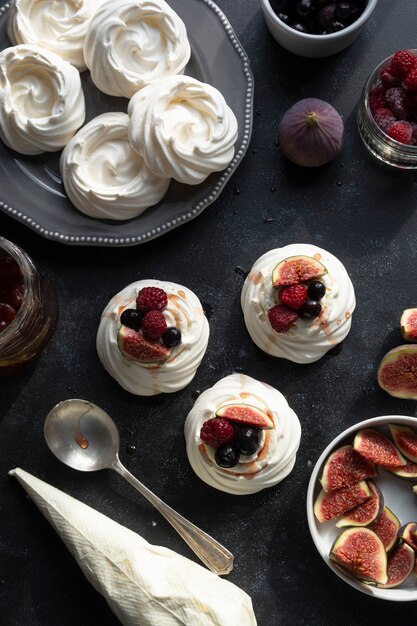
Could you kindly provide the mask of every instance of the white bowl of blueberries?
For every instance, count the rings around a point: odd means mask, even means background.
[[[300,56],[315,58],[330,56],[339,52],[348,46],[357,38],[376,6],[378,0],[260,0],[261,5],[267,26],[272,35],[278,43],[291,52]]]

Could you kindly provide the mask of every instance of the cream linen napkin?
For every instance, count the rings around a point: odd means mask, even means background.
[[[251,599],[244,591],[201,566],[167,548],[150,544],[137,534],[70,496],[17,467],[8,473],[16,478],[60,536],[77,561],[88,580],[98,592],[102,594],[120,621],[127,626],[256,626]]]

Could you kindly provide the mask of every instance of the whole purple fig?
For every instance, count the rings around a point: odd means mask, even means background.
[[[296,164],[306,167],[316,167],[326,164],[336,157],[340,151],[343,144],[344,126],[343,121],[335,109],[325,101],[314,98],[307,98],[298,102],[284,114],[279,127],[279,144],[284,155]]]

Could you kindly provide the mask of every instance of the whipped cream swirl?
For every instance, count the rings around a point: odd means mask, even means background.
[[[102,364],[111,376],[125,389],[131,393],[145,396],[175,392],[185,387],[193,378],[206,350],[209,336],[209,326],[200,302],[196,295],[185,287],[174,283],[155,280],[142,280],[131,284],[113,297],[103,312],[97,335],[97,351]],[[135,308],[135,301],[139,291],[145,287],[159,287],[167,293],[168,301],[167,307],[162,311],[168,327],[175,326],[181,333],[181,343],[173,348],[168,359],[160,363],[142,363],[129,359],[122,354],[118,346],[117,337],[120,326],[120,316],[125,308]]]
[[[237,137],[237,120],[221,93],[212,86],[187,76],[174,76],[149,86],[135,94],[129,103],[128,112],[130,118],[129,129],[130,140],[133,147],[145,160],[153,172],[159,176],[173,178],[180,182],[193,185],[201,183],[213,172],[220,171],[227,167],[234,155],[234,147]]]
[[[10,8],[8,26],[8,36],[13,44],[20,44],[24,43],[37,45],[54,52],[71,63],[80,71],[86,70],[86,66],[84,61],[83,50],[84,41],[89,21],[103,0],[14,0]]]
[[[191,51],[184,23],[164,0],[107,0],[96,13],[89,24],[84,46],[84,57],[94,83],[100,90],[109,95],[131,97],[137,91],[147,85],[170,75],[181,73],[190,59]]]
[[[2,50],[0,54],[0,137],[7,146],[21,153],[28,155],[39,154],[46,151],[58,151],[67,143],[84,121],[85,117],[85,105],[79,73],[75,68],[56,54],[35,46],[19,45]]]
[[[248,332],[258,347],[268,354],[304,364],[319,360],[326,352],[339,343],[347,336],[351,326],[351,317],[356,305],[353,285],[343,265],[335,256],[316,246],[308,244],[292,244],[278,249],[274,249],[261,256],[254,264],[243,286],[241,297],[241,303]],[[321,301],[322,312],[315,320],[304,320],[300,316],[287,333],[277,333],[270,324],[267,313],[270,308],[277,304],[277,290],[272,287],[272,272],[277,264],[289,257],[299,255],[313,257],[326,267],[328,273],[318,279],[326,286],[326,293]]]
[[[289,474],[294,466],[301,435],[301,427],[298,418],[281,393],[272,387],[243,374],[233,374],[222,379],[199,396],[185,421],[185,434],[187,454],[191,465],[196,474],[205,482],[211,486],[225,492],[237,495],[244,495],[254,493],[277,484]],[[246,404],[258,408],[267,413],[274,423],[274,429],[263,431],[258,450],[255,454],[249,457],[241,454],[237,465],[229,469],[218,466],[214,460],[214,450],[200,440],[200,431],[204,422],[212,418],[220,407],[228,404]]]
[[[120,111],[103,114],[93,119],[80,130],[67,145],[61,156],[60,167],[65,189],[72,203],[83,213],[94,218],[121,220],[131,219],[141,214],[149,207],[159,202],[167,191],[170,180],[157,177],[152,173],[139,155],[131,148],[128,138],[128,116]]]

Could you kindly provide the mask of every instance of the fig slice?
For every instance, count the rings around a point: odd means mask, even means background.
[[[377,465],[381,465],[393,467],[397,467],[404,466],[407,462],[389,439],[380,433],[370,428],[366,428],[361,430],[356,434],[353,445],[354,449],[360,454]]]
[[[325,463],[320,481],[325,491],[330,491],[351,485],[368,478],[374,478],[377,474],[375,465],[355,451],[350,444],[338,449],[331,454]]]
[[[296,284],[307,281],[311,279],[320,277],[328,273],[325,266],[313,257],[305,256],[293,256],[285,259],[276,265],[272,273],[272,283],[275,288],[283,286]]]
[[[370,525],[370,529],[376,533],[381,540],[387,552],[391,550],[397,541],[400,527],[400,521],[388,507],[384,506],[383,510],[377,519]]]
[[[413,493],[417,495],[417,485],[414,485],[413,488]]]
[[[403,338],[408,341],[417,342],[417,308],[413,308],[404,310],[401,316],[400,321],[400,328]]]
[[[314,512],[318,521],[322,523],[332,519],[342,514],[368,499],[372,495],[370,489],[364,480],[354,485],[329,492],[326,492],[322,489],[319,494],[314,505]]]
[[[386,466],[383,468],[398,477],[403,479],[410,480],[414,481],[417,477],[417,464],[408,460],[404,466],[396,467],[392,467]]]
[[[250,405],[244,404],[232,404],[228,405],[225,405],[219,408],[216,412],[216,416],[219,417],[225,418],[233,422],[254,426],[261,429],[273,429],[274,425],[272,419],[262,410]]]
[[[405,399],[417,399],[417,345],[410,345],[406,344],[397,347],[388,352],[383,358],[380,364],[377,375],[379,386],[389,394],[394,397]]]
[[[394,424],[390,424],[389,427],[391,434],[395,444],[402,454],[409,460],[414,463],[417,463],[417,433],[407,426],[398,425]]]
[[[125,326],[121,325],[117,336],[118,346],[122,354],[129,359],[143,363],[157,363],[167,359],[170,354],[171,350],[158,341],[152,341],[148,340],[139,332]]]
[[[386,583],[376,585],[380,588],[388,589],[397,587],[403,583],[404,583],[413,570],[415,562],[415,554],[413,549],[405,543],[403,543],[396,548],[388,557],[387,568],[387,573],[388,579]]]
[[[383,509],[384,503],[384,499],[381,491],[373,481],[368,481],[367,483],[371,493],[371,497],[355,507],[346,512],[337,522],[336,527],[341,528],[348,526],[354,526],[358,527],[367,526],[377,519]]]
[[[360,580],[380,584],[386,584],[388,579],[387,572],[387,557],[385,549],[381,540],[373,531],[367,528],[354,528],[345,529],[336,539],[330,551],[330,559],[354,576]]]
[[[406,543],[415,551],[417,551],[417,522],[409,522],[402,527],[399,532],[399,537]]]

